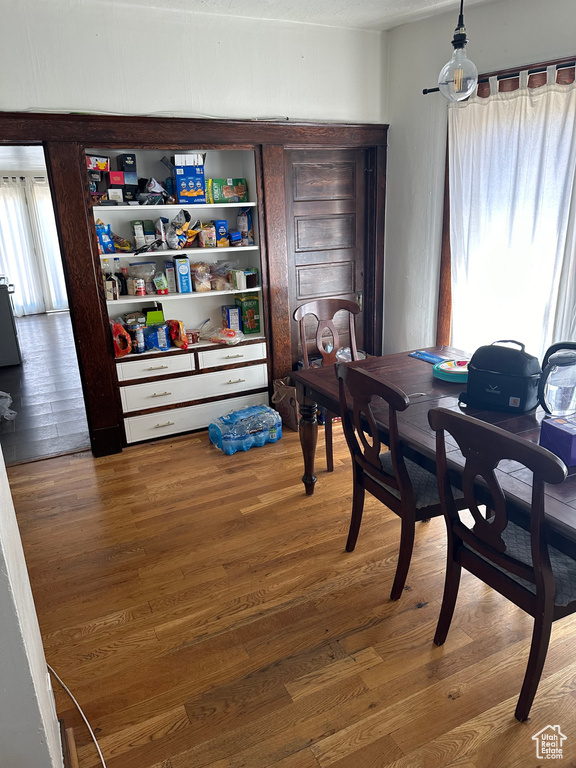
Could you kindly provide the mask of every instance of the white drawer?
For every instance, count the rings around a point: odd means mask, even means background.
[[[219,371],[174,379],[162,380],[120,388],[123,409],[123,413],[153,408],[166,405],[224,395],[268,386],[266,364],[262,364],[233,370]]]
[[[206,428],[217,418],[228,413],[248,406],[264,404],[269,406],[268,393],[261,393],[233,398],[217,402],[185,407],[159,413],[130,417],[124,420],[127,442],[131,443],[148,440],[177,433]]]
[[[147,360],[139,359],[117,363],[117,373],[119,381],[125,381],[133,379],[146,378],[158,376],[164,376],[169,374],[194,370],[194,358],[192,354],[179,354],[172,356],[166,356],[160,357],[156,360],[148,358]]]
[[[263,343],[237,347],[229,346],[211,350],[201,351],[198,354],[200,368],[202,369],[232,364],[252,361],[266,359],[266,345],[264,341]]]

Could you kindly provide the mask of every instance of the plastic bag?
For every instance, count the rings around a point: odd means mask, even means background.
[[[18,413],[10,408],[12,401],[11,395],[8,393],[0,391],[0,418],[3,418],[7,420],[14,420],[17,414]]]

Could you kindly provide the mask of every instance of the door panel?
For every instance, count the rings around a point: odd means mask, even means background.
[[[365,177],[366,158],[364,150],[335,149],[331,150],[286,150],[285,155],[286,200],[290,314],[302,303],[319,298],[336,297],[356,301],[364,294],[366,228]],[[341,335],[341,346],[349,346],[347,313],[339,313],[334,324]],[[291,321],[291,343],[292,363],[295,368],[300,355],[297,323]],[[364,322],[362,312],[356,319],[358,348],[364,348]],[[310,351],[315,348],[315,328],[313,321],[307,324]]]

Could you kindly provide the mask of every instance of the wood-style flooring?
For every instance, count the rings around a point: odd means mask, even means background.
[[[17,414],[14,420],[0,419],[0,444],[6,465],[34,461],[48,457],[91,449],[83,396],[69,315],[68,311],[27,316],[16,319],[22,359],[22,365],[0,367],[0,391],[10,394],[13,402],[10,407]]]
[[[96,459],[87,452],[8,469],[47,659],[75,695],[95,731],[109,768],[531,768],[551,762],[538,760],[533,735],[548,725],[558,725],[566,738],[561,766],[576,766],[576,616],[554,623],[550,649],[530,720],[519,724],[513,715],[525,669],[532,626],[532,619],[466,573],[446,646],[438,649],[432,642],[443,586],[445,532],[442,518],[419,524],[412,566],[403,598],[393,604],[388,597],[395,568],[399,520],[370,496],[355,552],[344,553],[351,501],[351,478],[347,450],[339,427],[335,428],[335,473],[325,473],[322,435],[318,447],[318,481],[315,496],[306,498],[301,481],[302,463],[297,433],[287,431],[278,443],[226,457],[209,444],[206,432],[128,448],[122,454]],[[96,768],[99,757],[68,695],[54,682],[58,713],[74,729],[81,768]]]

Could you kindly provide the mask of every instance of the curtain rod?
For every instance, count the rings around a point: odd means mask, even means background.
[[[516,72],[509,72],[496,76],[497,81],[519,77],[521,71],[526,71],[524,70],[520,70]],[[556,70],[567,68],[576,67],[576,61],[559,63],[555,65]],[[546,72],[548,67],[544,67],[540,67],[528,69],[528,75]],[[439,87],[434,87],[436,88],[423,89],[423,95],[430,93],[439,92]],[[485,77],[478,80],[478,84],[489,82],[490,77]]]

